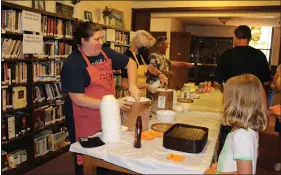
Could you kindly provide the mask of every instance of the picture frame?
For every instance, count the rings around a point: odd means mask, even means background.
[[[92,12],[86,11],[84,11],[84,19],[91,21],[93,21],[92,14]]]
[[[45,11],[45,0],[32,0],[32,8]]]
[[[111,12],[114,19],[115,17],[115,26],[116,28],[125,29],[125,25],[124,14],[122,11],[112,8],[111,7]]]

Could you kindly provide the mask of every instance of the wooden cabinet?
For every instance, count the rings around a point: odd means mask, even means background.
[[[170,59],[173,61],[178,61],[189,62],[190,54],[190,50],[191,34],[187,32],[171,32],[170,49]],[[170,77],[169,82],[169,88],[176,89],[182,89],[184,82],[185,84],[188,80],[188,69],[183,67],[179,68],[172,68],[174,75]]]
[[[233,46],[233,38],[231,37],[204,37],[192,36],[190,49],[191,47],[190,58],[190,62],[194,63],[195,65],[194,69],[189,69],[189,75],[188,80],[197,83],[197,84],[204,81],[214,81],[215,71],[217,64],[216,64],[221,54],[227,50],[227,49],[231,49]]]

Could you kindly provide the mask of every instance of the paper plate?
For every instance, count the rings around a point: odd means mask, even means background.
[[[191,99],[179,98],[177,101],[181,103],[193,103],[193,100]]]
[[[156,123],[152,125],[151,128],[153,130],[159,132],[164,132],[170,128],[173,124],[165,123]]]

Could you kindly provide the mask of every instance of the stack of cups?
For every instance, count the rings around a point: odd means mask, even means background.
[[[120,109],[117,101],[113,95],[107,95],[102,98],[102,99],[100,107],[101,122],[102,128],[102,140],[107,143],[111,143],[118,142],[121,138],[121,120]]]

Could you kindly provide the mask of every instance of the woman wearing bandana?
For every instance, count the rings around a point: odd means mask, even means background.
[[[133,59],[136,63],[138,68],[137,75],[137,87],[141,90],[142,96],[146,97],[146,76],[147,72],[156,76],[159,71],[160,70],[154,69],[156,68],[149,64],[150,62],[148,59],[150,53],[149,50],[155,43],[155,38],[150,34],[144,30],[139,30],[135,32],[135,33],[132,37],[131,43],[131,47],[125,51],[124,55],[125,55]],[[122,70],[122,79],[121,84],[122,88],[125,93],[124,95],[128,95],[126,92],[128,88],[128,75],[126,70]],[[162,75],[158,78],[166,84],[167,80],[166,76]]]

